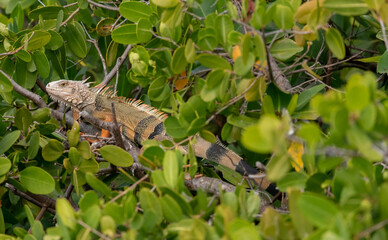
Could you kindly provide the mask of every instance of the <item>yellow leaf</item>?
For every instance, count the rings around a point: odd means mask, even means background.
[[[288,150],[288,152],[292,158],[293,160],[291,163],[295,170],[298,172],[303,169],[303,164],[302,157],[304,153],[304,147],[302,143],[294,142],[292,142]]]
[[[241,54],[240,48],[237,44],[236,46],[234,46],[232,54],[232,58],[234,62],[239,56],[240,58]]]

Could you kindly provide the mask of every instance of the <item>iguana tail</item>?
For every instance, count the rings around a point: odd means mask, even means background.
[[[218,143],[211,143],[198,136],[196,144],[194,146],[195,155],[199,157],[205,158],[227,167],[245,176],[252,175],[260,174],[261,172],[255,168],[251,166],[238,155],[231,150]],[[279,192],[276,188],[276,185],[270,182],[267,178],[263,177],[264,178],[252,178],[258,185],[259,189],[264,190],[273,195]]]

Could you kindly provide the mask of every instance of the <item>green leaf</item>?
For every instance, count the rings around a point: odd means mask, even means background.
[[[292,173],[287,173],[277,184],[278,189],[283,192],[286,192],[288,188],[304,189],[306,181],[307,181],[307,177],[304,173],[298,172],[290,172]]]
[[[140,205],[144,211],[152,211],[154,214],[155,220],[158,224],[159,223],[161,222],[163,218],[163,214],[161,204],[159,200],[155,195],[155,194],[148,189],[144,188],[143,187],[140,191],[139,196]]]
[[[175,151],[165,151],[163,162],[163,173],[166,181],[169,186],[173,188],[176,188],[178,181],[179,171],[178,160]]]
[[[295,41],[292,40],[287,38],[283,38],[283,39],[276,41],[272,46],[270,50],[271,54],[276,58],[282,61],[283,61],[287,60],[293,56],[297,53],[303,51],[303,47],[298,46]]]
[[[187,61],[185,57],[185,46],[183,46],[176,49],[173,55],[171,64],[171,68],[174,73],[177,74],[181,73],[185,68],[187,65]]]
[[[255,62],[255,59],[252,53],[250,53],[248,54],[247,63],[244,64],[243,59],[242,57],[238,57],[235,62],[234,67],[234,72],[239,75],[242,76],[244,76],[251,71],[252,67]]]
[[[0,157],[0,176],[3,175],[7,174],[11,168],[12,164],[10,160],[6,158],[2,157]]]
[[[50,70],[50,65],[48,60],[44,52],[40,51],[35,51],[32,56],[37,69],[39,74],[41,78],[46,78],[49,76]]]
[[[310,233],[312,232],[313,228],[312,224],[308,222],[308,221],[304,216],[300,209],[298,208],[297,203],[299,197],[302,193],[299,190],[293,189],[292,190],[288,192],[289,202],[290,216],[294,227],[295,227],[297,235],[300,239],[302,239]]]
[[[117,42],[113,41],[111,41],[106,52],[106,63],[108,67],[111,67],[115,62],[116,64],[116,60],[118,49],[119,44]]]
[[[245,115],[234,115],[232,114],[227,117],[227,122],[232,125],[238,127],[243,128],[243,129],[257,122],[257,119],[255,118],[249,117]]]
[[[19,130],[17,130],[12,132],[11,132],[6,135],[1,139],[0,144],[0,155],[4,154],[14,143],[18,140],[21,133]]]
[[[148,97],[152,100],[158,102],[162,101],[168,97],[170,93],[170,89],[169,85],[167,81],[169,80],[162,76],[160,77],[159,77],[150,84],[148,91]]]
[[[177,118],[173,116],[169,116],[164,122],[164,124],[167,134],[172,137],[178,139],[186,137],[186,129],[181,126]]]
[[[31,54],[28,52],[24,50],[21,50],[19,51],[14,55],[23,61],[26,62],[30,62],[31,60]]]
[[[361,112],[358,121],[359,122],[361,127],[365,130],[368,131],[372,130],[375,124],[377,115],[377,111],[375,105],[373,104],[368,104]]]
[[[385,51],[381,56],[379,60],[378,59],[377,68],[377,72],[380,73],[388,73],[388,51]]]
[[[199,133],[202,138],[211,143],[215,143],[217,142],[217,138],[216,137],[212,132],[205,129],[202,129]]]
[[[26,107],[22,107],[16,111],[15,118],[15,126],[19,128],[17,129],[23,130],[23,131],[27,136],[29,129],[30,125],[33,123],[32,116],[30,112]]]
[[[307,123],[301,125],[299,130],[297,134],[297,136],[304,138],[310,145],[314,145],[320,141],[321,139],[321,132],[319,127],[314,123]]]
[[[40,15],[44,19],[57,19],[58,14],[59,12],[64,10],[65,9],[61,6],[55,6],[51,5],[53,6],[47,6],[39,8],[37,8],[33,10],[29,13],[29,18],[37,20],[38,20]]]
[[[248,188],[249,186],[247,182],[245,181],[244,180],[244,176],[232,169],[222,165],[216,165],[215,168],[216,169],[222,172],[222,175],[226,180],[234,185],[240,185],[244,187],[244,188]]]
[[[84,32],[81,31],[82,27],[80,29],[79,26],[80,24],[77,22],[73,23],[68,23],[64,29],[63,27],[63,32],[64,36],[67,41],[67,44],[75,56],[80,57],[78,58],[83,58],[87,55],[87,50],[86,39],[84,35]]]
[[[1,208],[0,209],[0,240],[2,237],[6,239],[7,236],[8,238],[8,236],[4,235],[5,231],[5,223],[3,214]],[[13,239],[12,238],[10,235],[9,238],[9,239]]]
[[[78,3],[78,4],[81,10],[82,9],[87,9],[89,4],[88,5],[88,1],[86,0],[79,0]]]
[[[37,154],[40,147],[40,135],[39,131],[35,131],[31,137],[29,142],[28,153],[28,159],[32,160],[33,159],[35,158]]]
[[[67,131],[67,136],[70,148],[71,147],[76,147],[79,141],[79,133],[80,129],[79,125],[77,121],[74,121],[73,125],[71,129]]]
[[[100,220],[100,225],[101,231],[103,234],[109,236],[107,237],[113,238],[115,234],[116,230],[116,224],[113,218],[109,216],[102,216]]]
[[[147,42],[152,39],[152,26],[151,22],[147,19],[140,19],[136,26],[136,32],[137,38],[139,42]]]
[[[0,93],[2,93],[11,92],[13,88],[13,86],[9,79],[4,75],[0,71]]]
[[[55,182],[52,176],[44,170],[41,168],[33,166],[29,167],[27,167],[27,168],[20,172],[20,181],[25,188],[32,193],[37,194],[48,194],[54,191],[55,187]]]
[[[43,239],[44,235],[45,235],[45,231],[44,231],[42,223],[39,221],[35,220],[32,226],[31,227],[31,231],[34,237],[36,237],[36,239]]]
[[[138,38],[137,37],[137,28],[136,24],[128,24],[119,27],[112,31],[112,38],[115,42],[123,44],[135,44],[139,42]]]
[[[183,215],[181,207],[178,204],[171,196],[167,195],[166,195],[162,197],[161,196],[160,201],[163,213],[168,222],[177,222],[182,219]]]
[[[217,31],[218,38],[223,45],[226,46],[228,39],[228,35],[233,29],[233,23],[229,15],[225,14],[224,15],[220,15],[216,17],[215,23],[217,27],[216,31]]]
[[[261,64],[265,63],[267,59],[266,58],[266,51],[265,44],[261,37],[257,34],[255,34],[253,38],[253,52],[256,57],[260,57],[259,58]]]
[[[30,207],[25,204],[24,203],[24,208],[28,222],[31,225],[33,225],[34,219],[34,217],[32,212],[30,208]]]
[[[238,218],[236,218],[229,223],[227,228],[226,230],[230,239],[236,240],[239,239],[261,240],[260,239],[259,231],[249,221]]]
[[[230,76],[227,72],[222,69],[214,69],[206,76],[206,80],[205,85],[202,89],[200,93],[201,98],[205,101],[208,102],[212,101],[218,96],[222,86],[224,82],[228,82]],[[221,93],[224,94],[224,92]]]
[[[336,218],[337,213],[338,215],[339,209],[334,203],[323,196],[311,193],[304,193],[298,198],[297,205],[299,209],[304,215],[307,219],[315,225],[321,228],[329,228]]]
[[[107,36],[111,35],[111,31],[113,26],[115,22],[115,20],[111,18],[104,18],[97,23],[96,30],[98,34],[98,35],[103,36]]]
[[[130,21],[135,22],[139,21],[141,19],[148,19],[151,15],[152,14],[152,10],[150,6],[142,2],[139,2],[132,1],[128,2],[123,2],[119,7],[119,11],[121,15]]]
[[[101,148],[100,149],[100,153],[104,159],[111,163],[112,164],[119,167],[128,167],[132,165],[133,163],[133,159],[131,155],[127,152],[121,148],[114,145],[106,145]]]
[[[259,119],[259,123],[255,125],[252,125],[246,128],[242,135],[242,142],[245,147],[250,150],[259,153],[266,153],[270,152],[275,149],[279,146],[281,146],[282,139],[284,138],[283,134],[285,130],[282,122],[277,118],[271,115],[265,115]]]
[[[186,43],[185,50],[185,58],[187,62],[192,63],[195,61],[196,57],[196,50],[194,44],[194,42],[189,38]]]
[[[275,11],[273,17],[274,22],[278,28],[283,29],[289,29],[293,27],[294,23],[293,15],[294,15],[293,11],[289,3],[287,2],[277,2],[275,7]]]
[[[38,108],[37,110],[33,111],[32,116],[33,121],[36,121],[40,123],[44,123],[50,120],[51,116],[51,112],[49,108],[45,107],[47,108]]]
[[[358,75],[355,75],[350,78],[346,87],[346,92],[345,90],[346,98],[346,104],[349,110],[354,111],[359,111],[363,109],[365,107],[371,102],[369,89],[362,77]]]
[[[178,0],[152,0],[151,2],[160,7],[166,8],[170,8],[174,7],[181,2]]]
[[[341,35],[337,29],[333,28],[330,28],[326,31],[325,36],[326,44],[327,44],[329,48],[336,57],[341,60],[342,59],[344,58],[346,53],[345,50],[345,46]]]
[[[49,32],[42,30],[37,30],[28,34],[27,37],[29,39],[27,47],[27,51],[31,51],[39,49],[49,43],[51,39],[51,35]]]
[[[46,48],[53,51],[58,49],[63,46],[64,42],[64,41],[61,35],[54,31],[50,30],[47,31],[51,34],[51,38],[50,42],[44,47]]]
[[[14,71],[15,76],[15,80],[18,84],[27,89],[30,89],[35,85],[36,81],[36,74],[31,73],[28,71],[27,70],[27,64],[23,61],[16,61],[15,72]]]
[[[231,70],[232,69],[230,63],[225,59],[217,55],[205,53],[204,53],[197,56],[197,61],[201,64],[209,68],[213,68],[214,69],[218,68]]]
[[[24,19],[24,15],[23,10],[20,3],[17,3],[17,4],[12,11],[11,15],[11,19],[13,19],[15,20],[14,25],[16,25],[17,29],[17,31],[21,31],[23,28]]]
[[[83,141],[79,142],[78,146],[78,150],[82,158],[87,159],[91,158],[91,152],[90,145],[88,141]]]
[[[323,7],[341,15],[348,16],[355,16],[364,14],[368,12],[369,11],[368,6],[363,0],[325,0],[323,3]]]
[[[80,162],[80,155],[78,151],[75,147],[70,147],[68,154],[70,161],[73,166],[78,166]]]
[[[208,28],[201,29],[199,30],[198,37],[197,45],[198,45],[200,49],[204,50],[211,51],[218,45],[217,33],[215,29],[214,28],[206,27]]]
[[[112,193],[109,187],[103,182],[94,176],[94,174],[87,172],[85,175],[86,182],[95,190],[103,194],[108,197],[109,197],[113,194]],[[110,145],[105,145],[108,146]]]
[[[313,97],[323,89],[325,88],[325,85],[323,84],[319,84],[317,85],[312,87],[305,90],[301,93],[300,93],[297,101],[297,105],[296,110],[298,110],[302,109],[305,105],[309,103],[309,102],[312,98]]]
[[[43,147],[42,152],[43,159],[47,161],[54,161],[61,157],[65,148],[63,144],[60,142],[54,139],[52,139]]]
[[[56,202],[56,212],[58,216],[63,224],[71,229],[75,229],[76,225],[77,225],[76,222],[75,212],[73,208],[67,199],[63,198],[59,198]]]

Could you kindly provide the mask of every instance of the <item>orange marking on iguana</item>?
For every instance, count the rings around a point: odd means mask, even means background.
[[[136,143],[141,145],[143,141],[148,139],[165,140],[165,139],[172,140],[166,133],[163,122],[167,117],[167,115],[152,107],[143,103],[139,100],[129,99],[121,97],[117,97],[107,94],[107,88],[98,87],[89,89],[87,84],[82,81],[60,80],[47,84],[46,89],[50,96],[55,100],[63,102],[80,111],[85,111],[97,118],[101,120],[105,120],[106,116],[112,114],[112,102],[114,102],[116,117],[117,122],[121,125],[122,132],[127,138]],[[257,169],[253,168],[238,155],[227,148],[219,144],[209,142],[197,135],[197,141],[193,147],[196,156],[210,160],[230,168],[244,175],[260,173]],[[261,179],[254,179],[261,190],[265,190],[273,194],[277,192],[275,185],[270,183],[265,177]],[[185,151],[183,147],[181,150]]]

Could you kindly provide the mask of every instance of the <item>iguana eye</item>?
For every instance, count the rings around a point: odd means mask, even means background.
[[[62,87],[67,85],[66,84],[64,81],[62,84],[61,82],[61,85]]]

